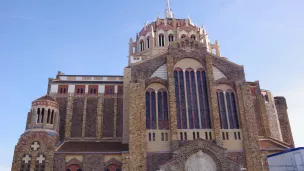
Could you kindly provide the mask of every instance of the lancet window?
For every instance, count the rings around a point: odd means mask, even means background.
[[[164,40],[164,34],[159,34],[159,46],[162,47],[165,45]]]
[[[146,129],[169,129],[168,110],[168,97],[167,92],[165,89],[161,89],[157,91],[156,91],[150,87],[146,92]]]
[[[228,90],[225,92],[221,90],[217,90],[218,107],[219,111],[220,121],[221,129],[239,129],[239,125],[237,109],[235,93],[231,90]]]
[[[176,103],[177,115],[177,123],[178,129],[210,129],[211,125],[209,107],[208,97],[207,93],[206,78],[205,72],[203,69],[199,69],[196,71],[191,68],[189,68],[184,71],[180,68],[175,68],[174,74],[175,86]]]

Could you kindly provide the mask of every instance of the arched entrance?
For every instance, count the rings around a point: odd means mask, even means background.
[[[118,166],[114,164],[108,166],[107,167],[105,170],[106,171],[121,171],[121,168]]]
[[[66,170],[67,171],[82,171],[81,167],[79,165],[73,164],[74,165],[70,165]]]

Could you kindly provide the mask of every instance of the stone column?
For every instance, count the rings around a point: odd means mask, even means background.
[[[261,155],[259,142],[257,126],[255,114],[255,109],[250,92],[250,87],[248,84],[244,83],[237,83],[236,85],[236,89],[237,97],[239,105],[239,116],[241,123],[241,127],[243,135],[243,146],[245,154],[246,162],[248,171],[261,171],[262,169],[262,155]]]
[[[169,107],[169,117],[170,121],[171,139],[172,141],[177,140],[178,140],[177,120],[176,111],[176,104],[175,91],[174,72],[174,63],[173,56],[169,55],[167,57],[167,63],[168,81],[168,89]]]
[[[139,83],[130,83],[130,88],[129,92],[130,96],[129,103],[129,120],[130,124],[129,131],[129,162],[133,164],[129,166],[129,170],[136,171],[145,171],[147,166],[146,163],[146,140],[145,117],[145,85],[144,81]]]
[[[220,120],[219,116],[217,99],[216,90],[214,82],[213,70],[212,57],[213,56],[207,55],[206,56],[206,79],[208,91],[209,102],[210,108],[210,113],[212,120],[212,124],[214,133],[214,137],[217,145],[222,146],[222,144],[220,132]]]
[[[69,139],[71,136],[71,131],[72,121],[73,105],[73,96],[69,96],[68,98],[67,109],[65,123],[65,139]]]
[[[103,101],[102,103],[103,98],[100,94],[98,97],[97,112],[97,125],[96,125],[97,127],[96,131],[97,139],[101,141],[102,137],[102,133],[103,117]]]

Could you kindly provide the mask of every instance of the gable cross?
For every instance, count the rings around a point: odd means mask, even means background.
[[[37,159],[38,162],[39,160],[39,164],[44,163],[42,162],[46,159],[45,158],[41,153],[40,155]]]
[[[31,148],[35,151],[39,149],[40,148],[40,144],[39,146],[38,142],[34,142],[31,146]]]
[[[23,163],[30,163],[28,162],[32,159],[31,158],[28,154],[26,156],[21,159],[25,162]]]

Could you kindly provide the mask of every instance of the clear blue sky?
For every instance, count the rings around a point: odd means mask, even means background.
[[[2,75],[0,87],[2,94],[0,99],[2,120],[0,126],[0,133],[1,137],[0,150],[3,155],[0,156],[0,171],[10,170],[14,147],[20,135],[24,131],[27,113],[30,109],[31,102],[46,93],[48,77],[54,77],[59,70],[69,74],[123,74],[123,68],[127,65],[128,41],[130,37],[135,37],[136,33],[140,31],[146,21],[154,21],[158,15],[164,17],[165,0],[150,1],[146,0],[94,0],[88,1],[68,0],[64,1],[58,0],[47,1],[29,0],[24,1],[6,0],[0,0],[0,71]],[[245,66],[246,77],[248,81],[260,80],[262,88],[271,90],[274,95],[286,96],[296,146],[304,146],[303,130],[304,108],[302,102],[304,94],[304,71],[303,67],[304,61],[303,43],[304,37],[304,21],[303,0],[186,0],[171,0],[171,6],[176,18],[186,18],[189,14],[192,20],[200,26],[204,24],[211,40],[219,40],[222,56],[228,57],[232,61]]]

